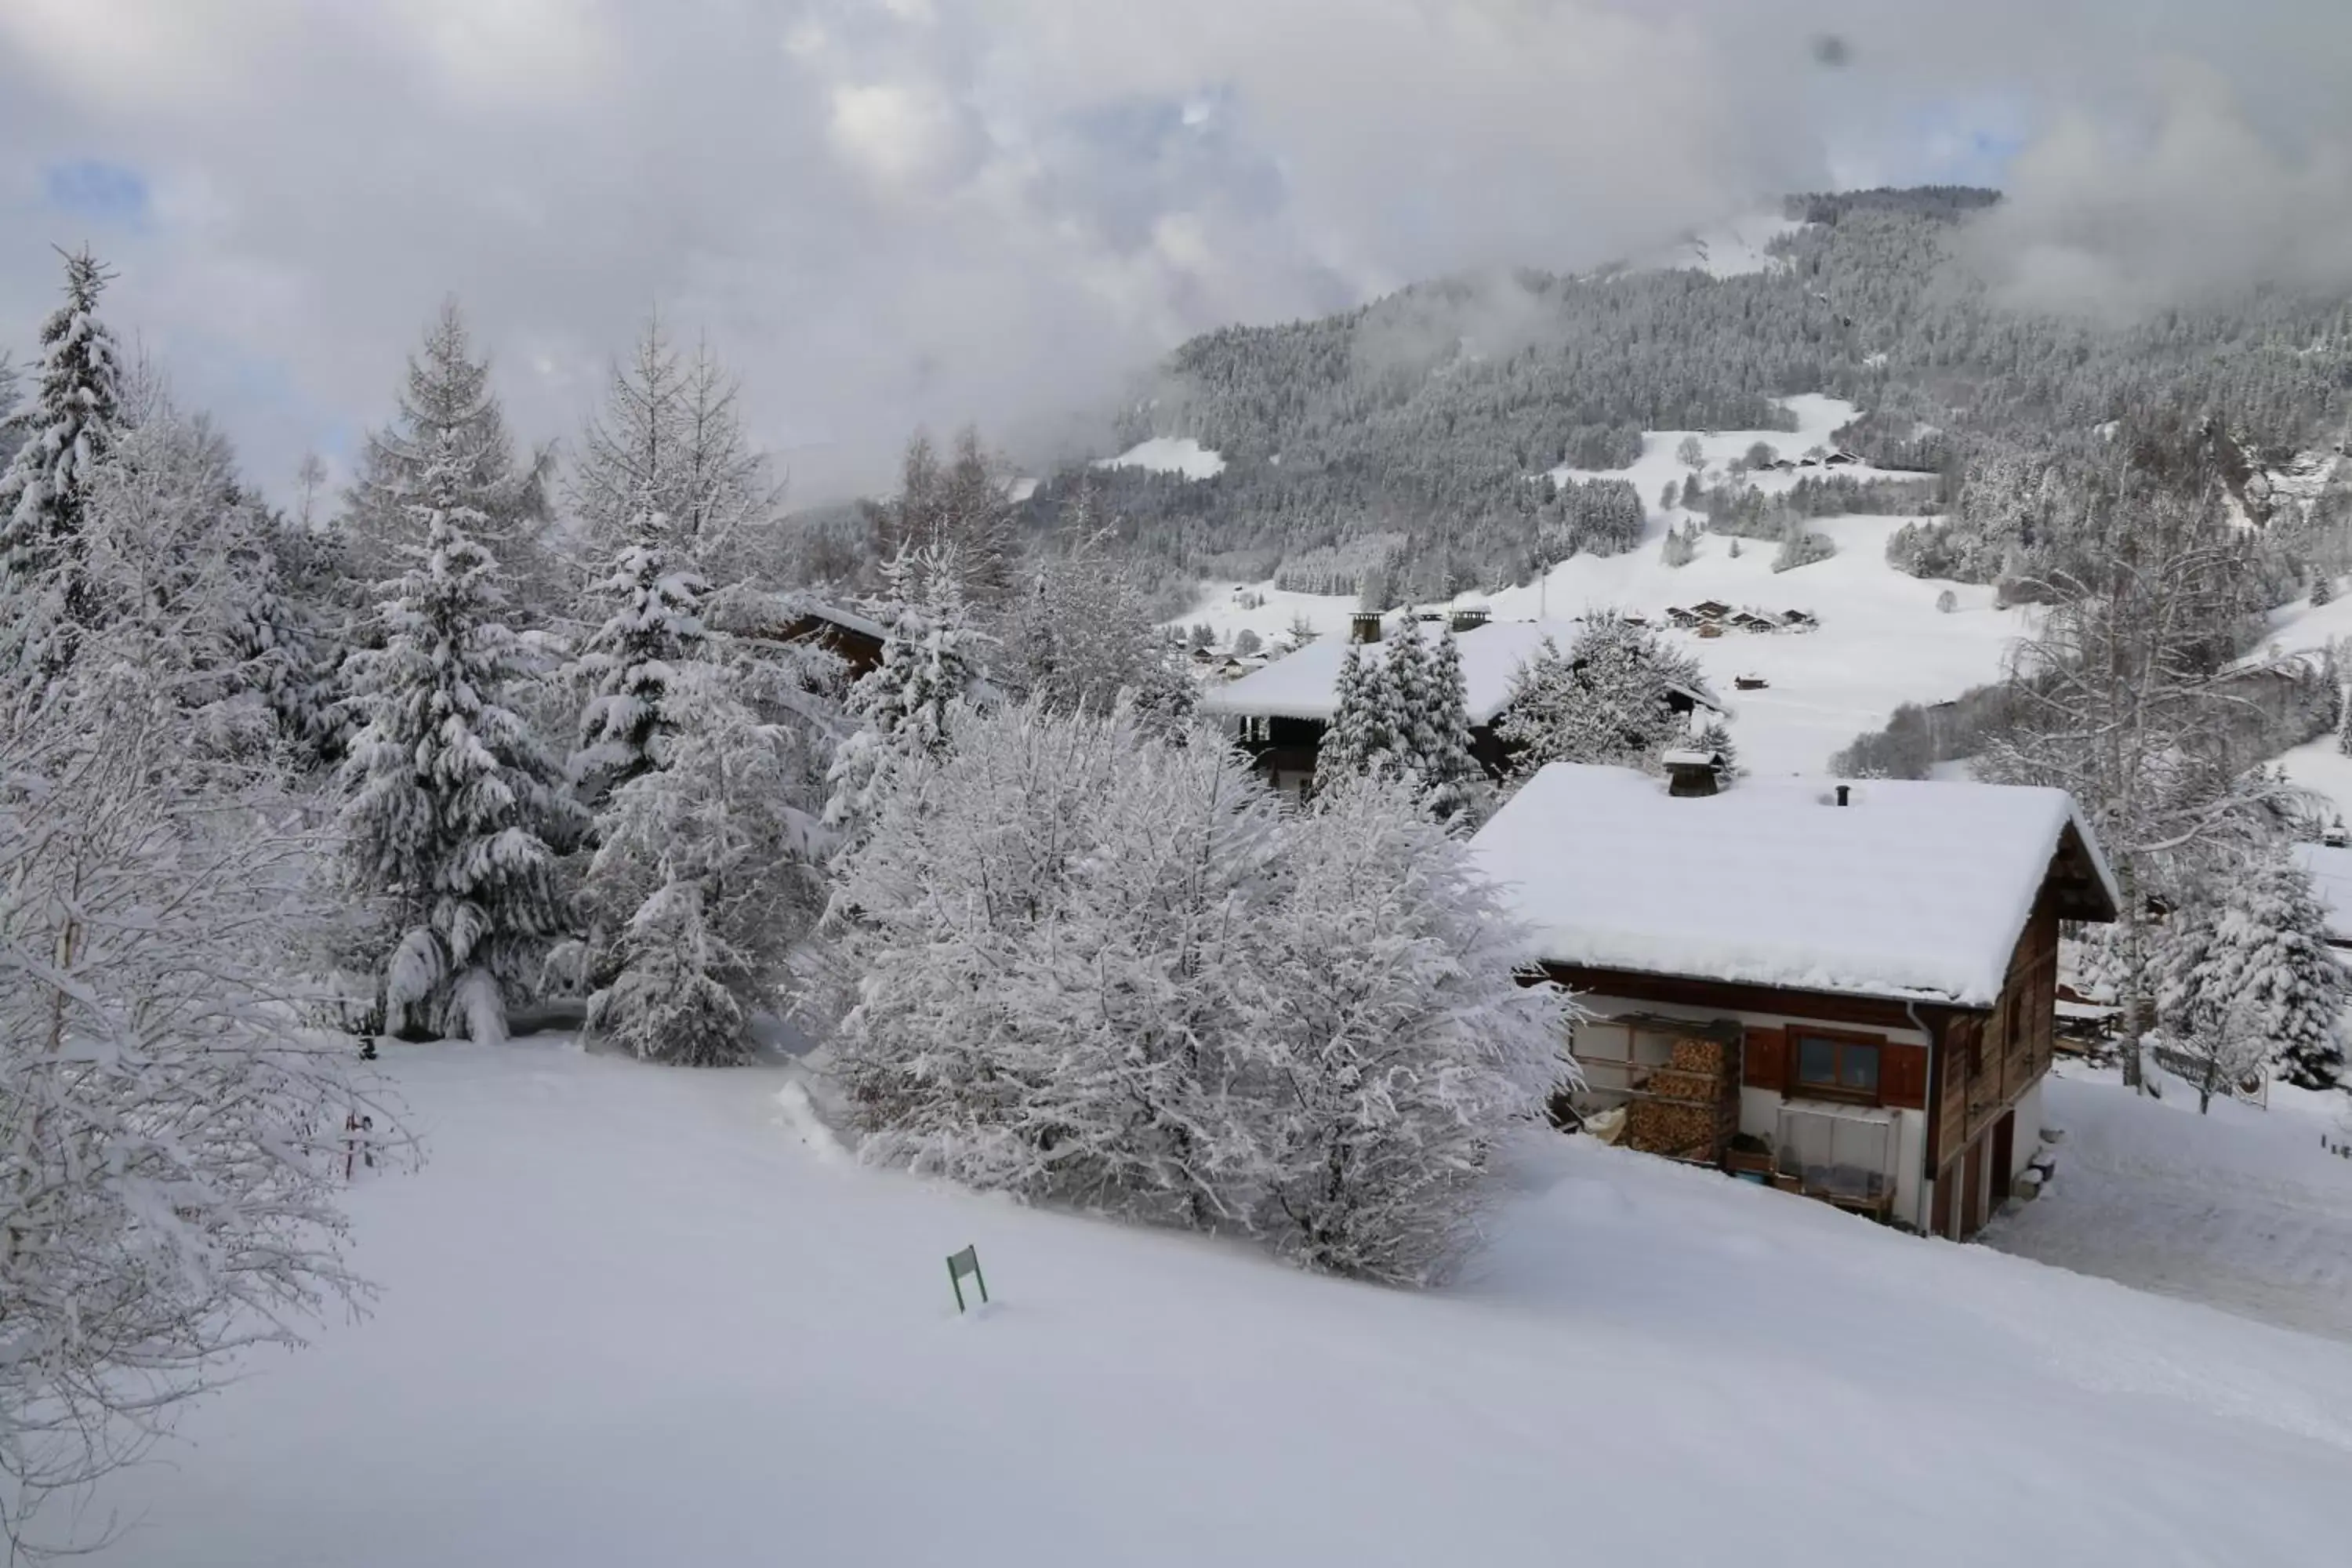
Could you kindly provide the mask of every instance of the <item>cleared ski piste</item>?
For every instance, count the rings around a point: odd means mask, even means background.
[[[2001,678],[2008,651],[2030,629],[2024,610],[1994,610],[1992,587],[1910,577],[1886,564],[1885,540],[1910,517],[1828,516],[1808,525],[1835,542],[1834,557],[1781,574],[1771,571],[1775,542],[1702,532],[1691,563],[1669,567],[1660,554],[1666,532],[1699,514],[1657,505],[1664,486],[1691,473],[1675,454],[1685,437],[1696,435],[1707,461],[1706,483],[1721,484],[1724,466],[1762,440],[1793,461],[1855,416],[1851,403],[1811,395],[1782,400],[1799,420],[1798,431],[1648,432],[1642,458],[1631,468],[1605,472],[1558,469],[1554,477],[1628,479],[1644,501],[1648,525],[1640,545],[1615,557],[1576,556],[1555,565],[1539,584],[1459,595],[1453,605],[1486,606],[1496,619],[1559,621],[1563,638],[1574,636],[1573,617],[1611,608],[1661,620],[1665,609],[1716,599],[1738,608],[1805,611],[1819,618],[1818,632],[1753,634],[1732,631],[1711,640],[1672,630],[1665,634],[1692,653],[1735,715],[1731,729],[1742,765],[1759,775],[1816,775],[1860,733],[1881,727],[1901,703],[1934,703]],[[1249,628],[1273,647],[1299,616],[1325,636],[1344,636],[1357,600],[1230,583],[1211,585],[1197,606],[1171,624],[1210,626],[1223,639]],[[1751,480],[1767,494],[1787,492],[1804,475],[1777,470]],[[1916,479],[1859,465],[1803,474]],[[1738,690],[1740,677],[1764,679],[1763,690]],[[1948,615],[1935,606],[1948,589],[1958,606]]]
[[[352,1194],[357,1265],[383,1287],[371,1319],[326,1327],[306,1352],[257,1358],[247,1380],[187,1415],[176,1440],[100,1501],[135,1524],[95,1563],[450,1565],[1262,1563],[1975,1564],[1998,1557],[2144,1565],[2336,1562],[2344,1551],[2343,1478],[2352,1473],[2352,1348],[1978,1248],[1903,1237],[1801,1200],[1579,1141],[1532,1133],[1510,1162],[1486,1240],[1454,1285],[1417,1294],[1305,1276],[1241,1247],[1028,1209],[860,1166],[811,1121],[786,1070],[667,1071],[528,1041],[395,1048],[385,1063],[429,1152],[421,1170],[364,1176]],[[996,1304],[959,1319],[943,1259],[976,1243]]]

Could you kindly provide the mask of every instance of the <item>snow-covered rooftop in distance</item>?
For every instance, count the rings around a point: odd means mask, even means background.
[[[2352,849],[2311,844],[2299,844],[2293,847],[2294,858],[2311,879],[2315,895],[2326,911],[2328,938],[2332,942],[2352,944]]]
[[[1338,677],[1349,646],[1343,636],[1327,636],[1254,673],[1205,696],[1201,706],[1209,713],[1234,717],[1275,717],[1329,721],[1336,710]],[[1474,726],[1493,722],[1507,704],[1517,672],[1550,637],[1565,651],[1580,630],[1574,622],[1556,621],[1489,622],[1455,634],[1465,678],[1466,716]],[[1381,643],[1361,646],[1372,660],[1383,660],[1393,638],[1406,634],[1406,626],[1391,620]],[[1702,705],[1720,710],[1722,703],[1705,688],[1692,687],[1686,693]],[[1416,622],[1411,628],[1427,638],[1441,632],[1442,623]]]
[[[1835,782],[1750,779],[1712,797],[1672,798],[1663,782],[1626,769],[1553,763],[1533,777],[1474,838],[1472,851],[1511,910],[1533,930],[1536,957],[1549,963],[1857,995],[1989,1007],[1999,997],[2015,945],[2057,856],[2073,835],[2088,905],[2113,908],[2119,895],[2066,792],[1977,784],[1877,781],[1852,783],[1849,806],[1834,805]]]
[[[1224,457],[1191,437],[1160,437],[1146,440],[1116,458],[1098,460],[1096,466],[1103,468],[1133,468],[1159,473],[1176,474],[1189,479],[1204,479],[1221,473],[1226,466]]]

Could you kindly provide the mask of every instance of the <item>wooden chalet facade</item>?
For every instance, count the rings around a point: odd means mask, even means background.
[[[1388,627],[1381,616],[1357,616],[1349,640],[1320,639],[1204,696],[1202,710],[1226,721],[1235,740],[1276,787],[1303,793],[1310,789],[1323,738],[1335,711],[1339,672],[1350,643],[1378,648],[1386,636],[1422,634],[1418,622]],[[1509,760],[1509,748],[1498,733],[1517,672],[1548,638],[1566,649],[1578,631],[1573,624],[1488,621],[1480,611],[1456,614],[1452,622],[1463,668],[1473,753],[1492,777],[1501,777]],[[1676,715],[1723,711],[1721,702],[1702,686],[1671,688],[1665,701]]]
[[[2040,1151],[2042,1082],[2053,1056],[2060,921],[2113,920],[2116,890],[2087,830],[2062,792],[1940,784],[1743,784],[1717,797],[1676,798],[1664,784],[1622,770],[1556,766],[1541,773],[1480,834],[1474,847],[1538,938],[1541,973],[1574,990],[1587,1016],[1574,1042],[1584,1081],[1559,1108],[1622,1145],[1721,1168],[1929,1234],[1964,1239],[1980,1229]]]

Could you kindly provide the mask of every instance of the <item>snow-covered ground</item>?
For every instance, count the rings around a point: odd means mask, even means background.
[[[1159,473],[1180,475],[1191,480],[1214,477],[1225,468],[1225,459],[1219,452],[1202,447],[1195,438],[1161,437],[1148,439],[1115,458],[1099,460],[1096,466],[1103,468],[1133,468]]]
[[[1486,1244],[1455,1287],[1417,1295],[1303,1276],[1242,1248],[1018,1207],[858,1167],[779,1099],[783,1073],[666,1071],[530,1040],[396,1050],[388,1063],[431,1150],[422,1171],[368,1178],[353,1194],[360,1264],[385,1287],[371,1321],[334,1326],[191,1414],[168,1458],[118,1484],[105,1502],[136,1525],[95,1563],[252,1568],[278,1564],[956,1564],[1736,1563],[1753,1568],[2033,1561],[2166,1565],[2336,1562],[2344,1552],[2343,1477],[2352,1473],[2352,1349],[1989,1251],[1900,1237],[1799,1199],[1575,1140],[1529,1134]],[[942,1258],[975,1242],[996,1303],[959,1320]]]
[[[1660,555],[1664,533],[1692,514],[1657,505],[1665,485],[1690,473],[1675,455],[1685,436],[1696,435],[1706,457],[1709,484],[1721,481],[1723,465],[1761,439],[1792,460],[1855,416],[1852,404],[1811,395],[1785,400],[1801,422],[1799,431],[1655,432],[1645,435],[1643,455],[1633,468],[1605,474],[1561,469],[1559,477],[1629,479],[1640,492],[1649,517],[1644,540],[1633,552],[1608,558],[1580,555],[1557,564],[1541,581],[1495,594],[1465,594],[1456,604],[1487,605],[1496,620],[1568,619],[1601,607],[1659,617],[1667,607],[1708,600],[1774,612],[1801,608],[1819,617],[1817,633],[1769,635],[1730,632],[1717,640],[1670,634],[1697,657],[1712,685],[1732,704],[1741,763],[1758,775],[1821,774],[1832,753],[1884,723],[1899,704],[1939,701],[2000,678],[2007,652],[2028,629],[2025,610],[1994,610],[1992,588],[1917,579],[1890,568],[1884,558],[1886,537],[1909,519],[1871,516],[1825,518],[1811,526],[1836,542],[1835,557],[1775,574],[1772,542],[1702,533],[1695,561],[1677,569]],[[1324,636],[1343,635],[1357,601],[1351,596],[1286,593],[1266,584],[1216,584],[1176,625],[1209,625],[1223,639],[1251,628],[1271,646],[1301,616]],[[1785,491],[1801,475],[1778,471],[1755,476],[1759,489]],[[1881,471],[1859,465],[1829,471],[1863,478],[1881,477]],[[1948,589],[1958,605],[1954,614],[1936,611],[1937,597]],[[1738,690],[1740,677],[1764,679],[1763,690]]]
[[[2352,1142],[2352,1099],[2274,1086],[2270,1110],[2217,1100],[2207,1115],[2198,1115],[2194,1091],[2174,1080],[2161,1101],[2126,1092],[2115,1074],[2063,1066],[2045,1089],[2047,1120],[2066,1131],[2053,1183],[2040,1197],[1995,1220],[1984,1239],[2002,1250],[2279,1324],[2352,1342],[2352,1161],[2330,1155],[2322,1143]]]
[[[1705,271],[1717,279],[1761,272],[1782,263],[1767,249],[1770,243],[1806,226],[1775,212],[1745,215],[1690,235],[1675,245],[1636,264],[1640,270],[1685,269]]]

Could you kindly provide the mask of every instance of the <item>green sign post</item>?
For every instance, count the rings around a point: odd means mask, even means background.
[[[968,1246],[964,1249],[949,1257],[946,1260],[960,1314],[966,1310],[965,1297],[961,1288],[961,1279],[968,1275],[976,1281],[982,1303],[987,1304],[989,1297],[974,1246]]]

